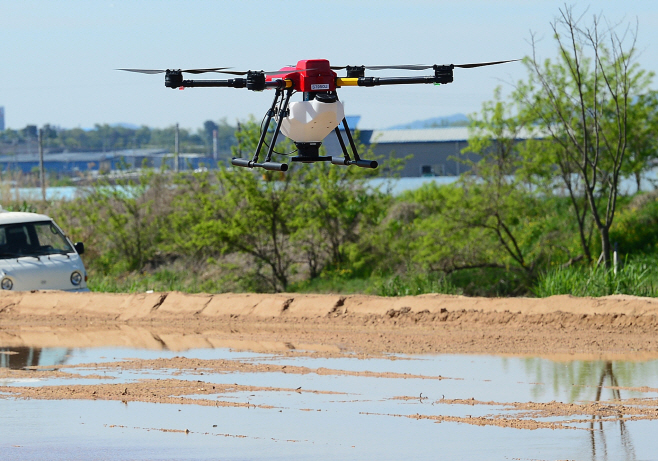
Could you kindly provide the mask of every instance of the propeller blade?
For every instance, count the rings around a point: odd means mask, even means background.
[[[431,66],[417,64],[415,65],[404,65],[382,66],[365,66],[366,69],[371,70],[383,70],[387,69],[410,70],[423,70],[433,67]]]
[[[165,72],[165,70],[160,70],[140,69],[115,69],[117,70],[124,71],[141,73],[148,74],[156,74]]]
[[[197,69],[193,69],[181,70],[181,72],[186,73],[199,74],[203,73],[216,72],[220,72],[226,69],[231,69],[226,67],[220,67],[222,68],[217,68]]]
[[[213,72],[217,72],[230,68],[224,67],[219,68],[194,69],[185,69],[180,72],[187,73],[197,74]],[[123,71],[134,72],[148,74],[154,74],[163,73],[168,70],[156,69],[116,69]]]
[[[266,75],[273,75],[286,74],[304,72],[315,70],[316,69],[303,69],[299,70],[295,69],[288,70],[282,70],[262,72]],[[216,72],[221,73],[240,76],[247,75],[249,71],[218,71]]]
[[[247,74],[247,72],[237,71],[218,71],[218,73],[233,75],[241,76]]]
[[[433,68],[433,65],[426,65],[417,64],[413,65],[402,65],[380,66],[363,66],[369,70],[385,70],[389,69],[408,70],[424,70]],[[517,59],[513,60],[509,60],[492,62],[463,64],[455,65],[453,67],[464,68],[472,68],[493,65],[517,61],[520,61]],[[345,69],[349,66],[332,66],[331,69],[336,70],[340,70]]]
[[[363,66],[365,69],[372,70],[399,69],[397,70],[424,70],[432,67],[432,65],[423,65],[418,64],[414,65],[403,65],[381,66]],[[345,69],[351,66],[331,66],[331,70],[341,70]],[[352,66],[355,67],[361,67],[359,66]]]
[[[513,59],[515,60],[510,60],[491,62],[466,64],[454,65],[454,67],[463,68],[472,68],[486,66],[494,65],[511,62],[518,61],[520,60],[518,59]]]

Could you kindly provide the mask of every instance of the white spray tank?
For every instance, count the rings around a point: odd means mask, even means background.
[[[344,117],[344,111],[342,102],[338,101],[325,103],[315,99],[310,101],[305,101],[293,102],[289,104],[289,115],[283,119],[281,127],[281,133],[297,143],[311,143],[320,142],[340,124]]]

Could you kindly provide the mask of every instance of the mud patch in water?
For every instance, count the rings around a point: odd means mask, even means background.
[[[448,458],[471,459],[651,459],[655,454],[653,443],[658,411],[658,361],[554,361],[543,359],[488,356],[399,356],[405,360],[337,358],[260,354],[207,349],[178,352],[123,349],[79,349],[16,351],[6,350],[2,356],[10,359],[0,371],[0,448],[4,459],[68,459],[72,457],[102,459],[353,459]],[[20,367],[11,367],[11,360],[18,355],[27,358]]]

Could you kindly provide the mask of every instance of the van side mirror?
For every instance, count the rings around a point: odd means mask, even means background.
[[[84,243],[82,242],[76,242],[74,245],[74,247],[76,251],[79,255],[82,255],[85,251]]]

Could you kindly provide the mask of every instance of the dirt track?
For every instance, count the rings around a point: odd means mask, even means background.
[[[394,298],[354,295],[246,294],[190,295],[179,293],[120,294],[47,292],[17,293],[2,292],[0,296],[0,345],[6,347],[74,347],[127,346],[143,348],[179,350],[203,347],[227,347],[242,350],[283,352],[293,350],[331,356],[347,353],[374,355],[385,353],[483,353],[536,355],[547,356],[647,359],[658,356],[658,299],[615,296],[603,298],[579,298],[560,296],[543,299],[515,298],[474,298],[440,295]]]

